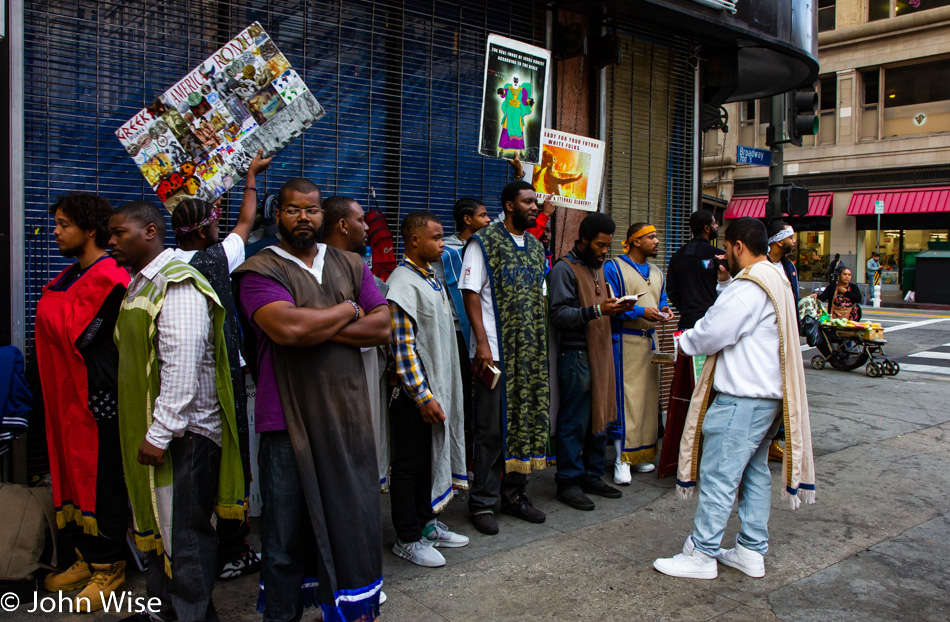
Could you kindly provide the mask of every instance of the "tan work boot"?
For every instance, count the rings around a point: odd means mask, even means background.
[[[77,559],[72,566],[62,572],[48,574],[45,578],[43,585],[44,589],[53,592],[74,590],[86,586],[92,577],[92,571],[76,548]]]
[[[76,596],[76,612],[93,612],[103,608],[103,602],[108,598],[110,594],[122,588],[125,584],[125,561],[120,561],[110,564],[90,564],[93,574],[86,587]]]
[[[771,461],[782,462],[784,458],[784,451],[783,449],[777,440],[773,440],[769,446],[768,455],[768,459]]]

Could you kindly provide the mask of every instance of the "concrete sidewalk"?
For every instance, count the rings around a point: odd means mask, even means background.
[[[539,528],[504,516],[499,537],[477,535],[465,522],[465,503],[452,502],[444,520],[473,538],[469,548],[445,553],[450,565],[434,571],[414,567],[387,554],[386,621],[539,619],[544,620],[941,620],[950,619],[950,570],[945,562],[950,554],[950,443],[950,416],[946,403],[950,385],[942,380],[901,375],[878,382],[859,373],[807,371],[818,482],[818,503],[791,513],[780,501],[778,485],[773,486],[770,554],[766,557],[767,577],[755,580],[722,565],[717,581],[671,579],[652,570],[652,559],[677,553],[691,530],[696,501],[680,501],[673,490],[674,481],[641,474],[617,501],[598,499],[595,512],[578,512],[555,500],[551,469],[533,479],[528,491],[536,506],[548,512],[548,521]],[[723,543],[732,544],[738,524],[734,516]],[[776,483],[781,467],[772,463]]]
[[[441,520],[472,539],[469,547],[444,551],[448,566],[435,570],[416,567],[389,552],[395,536],[388,517],[389,497],[383,497],[385,590],[389,598],[381,619],[385,622],[519,620],[711,620],[731,621],[794,620],[949,620],[950,607],[950,497],[950,415],[947,408],[949,381],[912,374],[874,380],[859,372],[807,371],[818,479],[818,503],[791,513],[779,500],[779,466],[775,464],[770,554],[766,557],[767,577],[757,580],[720,565],[720,578],[710,581],[674,579],[652,570],[652,559],[677,553],[691,530],[696,501],[680,501],[673,490],[674,479],[657,480],[654,474],[636,475],[620,500],[595,499],[595,512],[577,512],[554,499],[553,468],[530,478],[529,494],[537,507],[549,513],[545,525],[534,525],[501,515],[499,536],[477,534],[467,520],[467,498],[463,494],[449,505]],[[231,622],[256,621],[257,576],[219,583],[214,598],[222,619]],[[19,612],[2,616],[11,622],[63,619],[62,615]],[[129,572],[130,589],[144,595],[144,576]],[[730,547],[737,531],[734,517],[723,543]],[[121,616],[101,613],[84,618],[112,622]],[[314,620],[315,612],[308,611],[303,620]]]

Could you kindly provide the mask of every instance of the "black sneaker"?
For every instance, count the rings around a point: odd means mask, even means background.
[[[496,535],[499,531],[498,524],[492,512],[481,512],[483,513],[472,514],[470,517],[473,526],[480,532],[487,535]]]
[[[219,579],[225,580],[239,577],[244,575],[253,574],[259,571],[261,559],[259,555],[248,547],[237,559],[223,565],[219,573]]]
[[[557,490],[556,498],[575,509],[586,511],[591,511],[595,509],[595,504],[583,492],[579,486],[575,485],[571,485]]]
[[[546,517],[545,513],[534,508],[530,499],[526,495],[522,494],[518,499],[511,503],[502,506],[502,512],[519,518],[528,522],[540,524],[545,522]]]
[[[597,478],[598,479],[589,480],[581,483],[580,488],[585,493],[613,499],[619,498],[623,495],[621,491],[605,483],[601,479]]]

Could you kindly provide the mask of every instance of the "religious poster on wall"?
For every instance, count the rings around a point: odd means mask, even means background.
[[[531,164],[539,162],[541,150],[541,131],[545,124],[547,107],[546,89],[550,79],[551,55],[548,50],[493,34],[488,37],[487,43],[479,147],[479,152],[485,156],[511,159],[517,153],[522,161]]]
[[[605,153],[605,142],[546,128],[542,130],[540,162],[536,165],[525,169],[527,180],[532,182],[540,203],[549,197],[555,205],[589,211],[598,211],[604,171]]]
[[[158,197],[170,211],[185,198],[197,198],[212,202],[229,190],[246,174],[249,164],[261,147],[269,158],[326,114],[322,107],[259,23],[255,22],[218,50],[181,80],[118,129],[116,135]]]

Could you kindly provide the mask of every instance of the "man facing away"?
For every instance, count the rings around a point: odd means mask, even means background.
[[[549,405],[544,250],[537,238],[525,235],[526,230],[536,224],[538,209],[536,195],[531,185],[523,180],[507,184],[500,195],[505,214],[504,221],[492,224],[474,234],[469,241],[464,257],[460,287],[472,331],[470,354],[476,374],[489,378],[485,373],[490,365],[501,371],[501,377],[493,389],[481,379],[474,382],[474,477],[469,504],[472,522],[480,532],[491,535],[499,532],[493,509],[500,498],[504,512],[530,522],[541,523],[547,517],[534,507],[525,492],[528,472],[548,466],[547,448],[549,436]]]
[[[617,449],[613,481],[624,486],[631,482],[631,468],[642,473],[653,471],[657,448],[659,417],[659,366],[652,363],[652,356],[656,349],[655,326],[672,318],[665,291],[663,273],[649,262],[649,258],[658,256],[659,242],[655,227],[647,223],[634,223],[628,228],[624,244],[625,253],[607,263],[604,269],[605,278],[614,295],[618,297],[641,294],[632,310],[614,316],[611,321],[617,388],[617,421],[608,429]]]
[[[114,260],[134,273],[116,323],[115,338],[119,354],[119,421],[124,468],[133,514],[133,528],[137,546],[150,553],[147,590],[150,597],[167,595],[175,616],[182,622],[217,620],[211,592],[217,575],[217,538],[211,515],[237,519],[244,518],[245,485],[235,421],[233,394],[224,329],[225,311],[207,280],[194,268],[175,259],[173,249],[163,250],[164,217],[152,203],[136,201],[119,206],[109,221]]]
[[[429,212],[412,212],[404,218],[401,229],[404,245],[404,258],[388,280],[392,335],[391,347],[400,383],[397,396],[390,406],[394,446],[391,481],[392,520],[398,535],[392,553],[420,566],[436,567],[445,565],[445,559],[435,547],[457,548],[468,545],[469,538],[449,531],[436,517],[455,495],[454,488],[467,489],[463,440],[463,395],[455,331],[450,308],[452,304],[443,284],[437,278],[431,264],[440,261],[443,249],[441,222]]]
[[[245,485],[249,487],[251,478],[249,436],[244,361],[240,348],[240,327],[232,291],[230,275],[245,259],[245,248],[257,211],[256,176],[265,170],[273,158],[263,158],[261,148],[250,164],[245,180],[245,188],[236,225],[221,241],[219,223],[221,212],[219,207],[199,199],[187,199],[178,204],[172,213],[171,222],[178,246],[175,250],[175,258],[196,268],[209,282],[226,312],[224,326],[235,405],[235,415],[240,445]],[[219,579],[229,579],[259,571],[260,557],[245,540],[251,529],[246,517],[241,519],[219,519],[216,526],[219,542]]]
[[[716,302],[699,322],[680,337],[680,347],[685,354],[707,356],[697,387],[694,391],[680,447],[677,491],[687,499],[699,484],[699,500],[692,532],[679,555],[654,561],[654,568],[668,575],[687,578],[714,579],[718,575],[717,560],[752,577],[765,576],[764,555],[768,549],[771,475],[768,466],[768,446],[783,418],[788,438],[783,469],[784,496],[795,510],[801,502],[814,503],[815,481],[803,363],[797,334],[793,295],[781,269],[768,261],[765,225],[752,217],[734,220],[726,232],[724,244],[731,272],[736,278],[723,289]],[[720,549],[721,540],[737,494],[740,528],[735,549]]]
[[[455,325],[459,356],[459,362],[462,379],[466,460],[471,460],[473,455],[472,388],[473,375],[469,355],[471,330],[459,284],[462,276],[463,251],[466,243],[472,235],[490,224],[490,219],[486,207],[478,200],[471,198],[462,198],[455,203],[453,211],[456,233],[444,239],[444,251],[440,262],[433,262],[432,266],[441,282],[445,284],[452,299],[451,309]]]
[[[557,412],[555,433],[557,498],[575,509],[592,511],[596,506],[585,493],[610,498],[620,498],[621,492],[601,481],[605,471],[606,425],[617,417],[614,369],[609,318],[633,309],[634,301],[617,302],[604,282],[604,266],[616,226],[611,217],[602,213],[591,213],[579,225],[579,234],[573,249],[556,263],[550,273],[550,314],[552,323],[558,330],[557,374],[560,402]]]
[[[666,286],[669,299],[681,315],[677,326],[680,331],[692,328],[716,300],[718,274],[728,277],[723,251],[713,245],[718,236],[719,226],[712,211],[700,209],[691,214],[689,223],[693,238],[674,253],[669,262]],[[676,454],[690,396],[693,390],[696,376],[692,359],[688,356],[680,355],[676,357],[670,390],[663,447],[661,451],[659,476],[671,475],[675,470]]]
[[[324,219],[319,187],[300,177],[283,184],[278,197],[277,222],[282,240],[251,257],[236,272],[239,310],[257,378],[256,427],[261,432],[262,550],[262,604],[264,621],[296,621],[301,618],[305,600],[320,603],[325,621],[376,619],[382,579],[380,498],[375,442],[360,348],[389,343],[390,325],[387,307],[361,257],[316,242]]]
[[[47,575],[43,587],[51,592],[84,588],[77,596],[77,611],[102,609],[104,597],[125,585],[125,547],[128,522],[128,498],[122,472],[117,401],[118,352],[112,335],[129,279],[127,271],[118,267],[106,250],[109,239],[108,224],[113,210],[106,199],[90,194],[75,194],[62,197],[48,209],[55,220],[54,236],[61,255],[78,260],[45,285],[35,313],[36,352],[46,416],[46,431],[57,523],[76,522],[83,530],[77,541],[77,561],[66,571]]]
[[[388,345],[375,347],[360,347],[369,394],[368,406],[372,417],[374,433],[376,440],[380,487],[382,491],[389,489],[390,446],[390,431],[387,411],[390,389],[387,378]],[[344,251],[362,255],[367,243],[369,229],[362,206],[353,197],[343,196],[332,196],[323,201],[324,215],[323,234],[324,242],[329,246]],[[385,296],[389,288],[379,277],[374,277],[374,281],[381,294]]]

